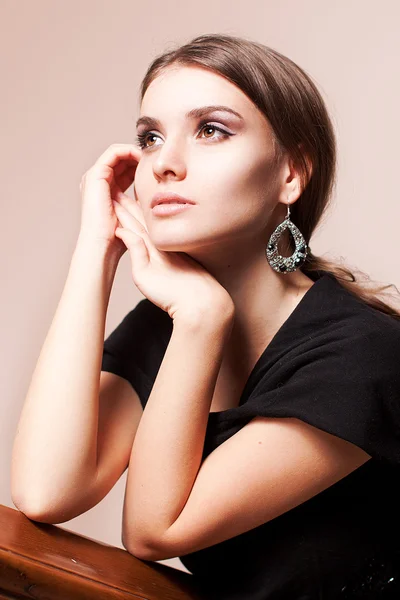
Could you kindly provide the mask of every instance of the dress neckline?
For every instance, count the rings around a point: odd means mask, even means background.
[[[249,396],[248,392],[259,369],[264,360],[267,353],[273,351],[273,347],[279,340],[283,333],[291,324],[293,320],[297,317],[299,313],[319,289],[326,283],[336,282],[336,279],[329,273],[323,273],[313,284],[307,291],[277,331],[268,344],[264,349],[255,364],[247,379],[240,398],[238,406],[219,411],[215,411],[209,412],[209,421],[216,419],[229,414],[233,411],[237,412],[239,408],[245,404]]]

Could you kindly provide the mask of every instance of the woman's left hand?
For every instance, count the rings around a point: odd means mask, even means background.
[[[214,277],[196,261],[183,252],[175,252],[159,251],[152,242],[145,226],[144,216],[141,222],[133,216],[130,204],[135,202],[135,208],[140,208],[139,204],[128,196],[123,193],[114,204],[115,212],[121,226],[116,229],[115,235],[123,241],[129,252],[131,260],[133,281],[143,295],[155,304],[167,312],[172,319],[181,318],[195,319],[209,313],[216,315],[233,316],[234,306],[232,299],[224,287],[220,285]]]

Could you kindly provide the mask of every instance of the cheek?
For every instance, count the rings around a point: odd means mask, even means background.
[[[197,173],[196,180],[201,182],[201,195],[205,193],[214,197],[218,196],[219,201],[229,200],[246,198],[250,207],[253,199],[258,203],[260,196],[265,198],[272,189],[273,173],[270,158],[249,156],[248,150],[246,154],[234,153],[228,156],[220,157],[214,157],[215,160],[207,161]]]
[[[243,153],[238,156],[230,156],[228,160],[210,162],[207,176],[203,175],[200,199],[204,199],[208,206],[210,221],[221,223],[221,215],[225,220],[228,227],[242,233],[253,234],[257,232],[263,233],[275,205],[276,191],[274,184],[274,169],[270,156],[249,156],[249,151],[243,159]]]
[[[239,166],[234,174],[235,186],[235,194],[246,197],[247,201],[248,209],[251,213],[265,216],[270,212],[269,207],[272,210],[276,202],[277,192],[277,188],[275,178],[275,170],[270,157],[264,157],[264,160],[258,160],[248,161]]]

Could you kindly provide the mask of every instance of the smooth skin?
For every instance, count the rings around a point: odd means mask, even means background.
[[[112,202],[121,197],[132,183],[141,151],[131,144],[112,144],[83,176],[81,184],[82,204],[81,227],[63,292],[35,367],[16,431],[12,455],[11,476],[11,494],[15,506],[31,519],[51,523],[65,522],[92,508],[108,493],[127,467],[134,437],[143,410],[137,394],[128,382],[115,374],[100,372],[103,347],[106,314],[111,290],[119,260],[126,250],[124,243],[114,235],[118,222]],[[139,207],[136,213],[138,224],[142,218]],[[131,213],[135,210],[135,201],[131,199]]]
[[[139,129],[144,152],[135,176],[135,190],[148,230],[138,241],[137,224],[128,211],[118,210],[122,236],[130,252],[133,281],[142,285],[150,300],[169,297],[179,305],[170,342],[136,433],[129,466],[123,518],[123,543],[132,553],[145,559],[160,560],[191,552],[215,544],[265,523],[326,489],[371,458],[363,449],[297,419],[255,418],[200,463],[208,415],[221,368],[226,381],[238,369],[245,378],[273,336],[314,282],[299,271],[284,276],[273,271],[265,259],[265,247],[270,234],[286,214],[286,202],[294,203],[301,193],[299,173],[286,155],[277,171],[273,169],[272,133],[265,118],[238,88],[223,78],[204,69],[183,67],[169,69],[150,85],[142,101]],[[233,303],[219,304],[220,296],[203,294],[210,312],[208,319],[197,293],[195,307],[200,316],[186,319],[194,299],[189,290],[183,293],[186,272],[189,285],[194,274],[167,261],[164,269],[174,283],[167,290],[151,256],[155,252],[184,252],[204,268],[227,293]],[[149,201],[156,191],[173,191],[193,200],[198,204],[170,218],[152,215]],[[208,115],[209,129],[200,119],[186,116],[192,109],[215,104],[227,106],[241,114],[242,118],[213,113]],[[215,124],[231,134],[223,136],[212,129]],[[235,360],[239,346],[246,359]],[[238,490],[237,483],[240,476],[247,484]],[[175,376],[180,371],[179,385]]]
[[[126,548],[137,556],[158,561],[206,547],[264,523],[335,483],[370,458],[362,449],[295,419],[255,419],[209,455],[201,466],[187,456],[199,458],[205,414],[213,405],[210,382],[217,373],[205,371],[202,364],[189,357],[204,356],[211,343],[221,362],[217,381],[218,401],[233,402],[228,383],[238,371],[243,382],[262,351],[313,283],[301,271],[282,276],[271,269],[264,255],[269,235],[286,214],[286,201],[295,202],[300,194],[298,175],[287,156],[276,173],[272,168],[272,139],[268,121],[239,89],[218,75],[201,68],[170,69],[150,85],[143,100],[140,114],[159,119],[159,128],[151,128],[159,142],[143,151],[136,166],[134,156],[128,176],[134,179],[135,202],[120,194],[113,196],[130,215],[120,213],[121,226],[142,237],[145,245],[147,237],[140,228],[136,200],[141,207],[145,228],[154,248],[161,252],[184,252],[206,270],[231,297],[236,312],[229,343],[219,347],[222,332],[212,320],[205,332],[190,337],[191,347],[188,353],[188,322],[176,329],[163,367],[163,378],[157,378],[150,400],[154,410],[139,414],[136,396],[114,375],[99,374],[106,310],[116,265],[127,243],[132,258],[132,235],[123,235],[115,243],[116,215],[110,209],[117,157],[110,157],[123,151],[113,148],[101,162],[113,161],[85,178],[84,194],[100,182],[99,190],[91,196],[91,211],[83,210],[81,234],[65,290],[36,369],[20,425],[13,469],[15,497],[32,517],[47,522],[63,522],[97,504],[129,464],[122,537]],[[148,205],[156,191],[174,191],[193,199],[197,205],[169,219],[154,218]],[[187,110],[212,104],[228,105],[244,117],[238,120],[214,114],[209,120],[233,134],[225,137],[201,128],[199,120],[185,118]],[[191,389],[195,380],[199,396],[187,392],[181,397],[171,387],[182,360],[189,360]],[[186,405],[172,413],[178,418],[166,420],[161,409],[165,400]],[[238,495],[237,477],[246,477],[246,488]],[[107,206],[101,221],[94,220],[100,206]],[[142,528],[131,531],[132,514]],[[86,346],[75,333],[85,330]],[[69,380],[69,388],[60,390],[59,382]],[[199,419],[192,418],[200,402]],[[151,447],[145,440],[161,440]],[[211,508],[205,512],[199,509],[204,504]],[[96,203],[99,195],[107,204]],[[181,441],[171,447],[170,439]],[[159,469],[162,460],[167,468]]]

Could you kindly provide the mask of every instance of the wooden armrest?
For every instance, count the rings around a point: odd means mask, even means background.
[[[0,504],[0,600],[43,598],[50,600],[104,600],[108,599],[119,600],[156,600],[204,600],[193,582],[193,575],[158,563],[138,559],[124,550],[66,530],[61,527],[31,520],[18,510]]]

